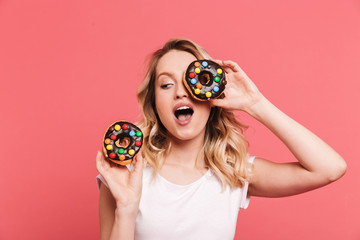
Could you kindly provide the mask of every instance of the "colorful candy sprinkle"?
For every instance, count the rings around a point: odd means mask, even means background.
[[[112,150],[113,146],[111,145],[107,145],[106,148],[108,150]]]
[[[201,89],[195,89],[194,93],[198,95],[198,93],[199,95],[201,91],[199,90]]]
[[[135,136],[135,133],[132,129],[129,133],[129,134],[131,137]]]
[[[120,125],[116,124],[114,127],[115,130],[118,131],[121,129]]]
[[[206,92],[206,94],[205,94],[207,98],[209,98],[213,95],[212,94],[211,92]]]
[[[116,135],[113,134],[110,136],[111,140],[116,140]]]
[[[202,88],[202,84],[201,83],[197,83],[196,86],[197,89],[201,89]]]
[[[195,85],[197,81],[195,78],[192,78],[191,80],[191,84]]]
[[[214,86],[213,90],[214,92],[218,92],[219,91],[219,87],[218,86]]]
[[[104,144],[110,144],[111,142],[112,141],[108,138],[106,138],[104,142],[106,143]]]
[[[200,63],[199,62],[195,62],[194,65],[195,67],[199,67],[200,65]]]
[[[128,125],[127,124],[123,124],[122,128],[125,130],[129,129],[128,128]]]
[[[122,154],[126,151],[122,148],[121,148],[118,150],[119,154]]]
[[[208,62],[204,61],[203,60],[202,65],[203,67],[207,67],[208,66]]]
[[[217,75],[214,79],[215,82],[219,82],[220,81],[220,77],[218,76]]]
[[[195,77],[195,73],[194,72],[190,72],[189,75],[190,78],[194,78]]]
[[[131,149],[127,152],[131,155],[134,155],[135,154],[135,150],[133,149]]]
[[[222,74],[222,72],[223,72],[221,68],[218,68],[217,71],[218,74]]]
[[[195,73],[199,74],[201,72],[200,68],[195,68],[194,72],[195,70]]]
[[[135,144],[137,147],[141,146],[141,141],[136,141]]]
[[[109,154],[109,157],[113,159],[114,157],[115,159],[115,152],[114,154],[113,152]]]
[[[142,136],[142,132],[141,131],[137,131],[136,134],[137,137],[141,137]]]
[[[119,158],[121,161],[125,160],[125,156],[124,155],[120,155]]]

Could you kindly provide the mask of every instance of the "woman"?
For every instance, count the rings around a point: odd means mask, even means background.
[[[130,172],[124,167],[112,167],[99,151],[96,160],[97,168],[100,174],[98,180],[100,191],[100,217],[101,239],[170,239],[232,239],[235,233],[236,221],[239,209],[247,207],[250,196],[279,197],[294,195],[321,187],[340,178],[346,172],[346,164],[340,155],[319,138],[279,110],[265,98],[237,64],[231,61],[216,61],[224,69],[228,83],[224,93],[225,98],[206,101],[198,101],[192,98],[181,81],[189,63],[197,59],[211,59],[207,52],[197,44],[187,39],[171,39],[160,49],[153,54],[144,80],[139,88],[137,96],[143,112],[143,118],[141,125],[144,135],[143,158],[138,156],[134,171]],[[247,150],[247,142],[243,134],[244,126],[236,120],[233,114],[235,110],[246,112],[270,129],[289,149],[299,161],[290,163],[275,163],[262,158],[249,156]],[[143,170],[143,161],[146,166]]]

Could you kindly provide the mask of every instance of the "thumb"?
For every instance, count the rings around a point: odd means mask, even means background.
[[[141,191],[142,182],[143,170],[143,159],[141,156],[141,154],[137,154],[136,158],[136,162],[134,168],[134,169],[131,174],[130,181],[130,185]]]
[[[217,106],[218,107],[224,107],[226,104],[224,99],[211,99],[210,102],[213,107]]]
[[[143,168],[143,158],[141,152],[139,152],[136,156],[136,160],[135,167],[133,173],[135,173],[137,175],[142,176]]]

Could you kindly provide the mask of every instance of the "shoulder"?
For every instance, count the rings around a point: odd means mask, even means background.
[[[256,156],[248,156],[247,158],[247,162],[251,164],[253,164],[256,158]]]

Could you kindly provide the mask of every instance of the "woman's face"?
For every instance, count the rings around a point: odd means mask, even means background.
[[[196,59],[193,55],[185,51],[171,50],[162,57],[160,59],[156,69],[155,92],[155,98],[156,110],[162,123],[171,135],[176,138],[182,140],[190,140],[196,137],[204,137],[205,127],[210,114],[211,109],[210,104],[206,101],[198,101],[193,99],[183,84],[183,76],[189,64]]]

